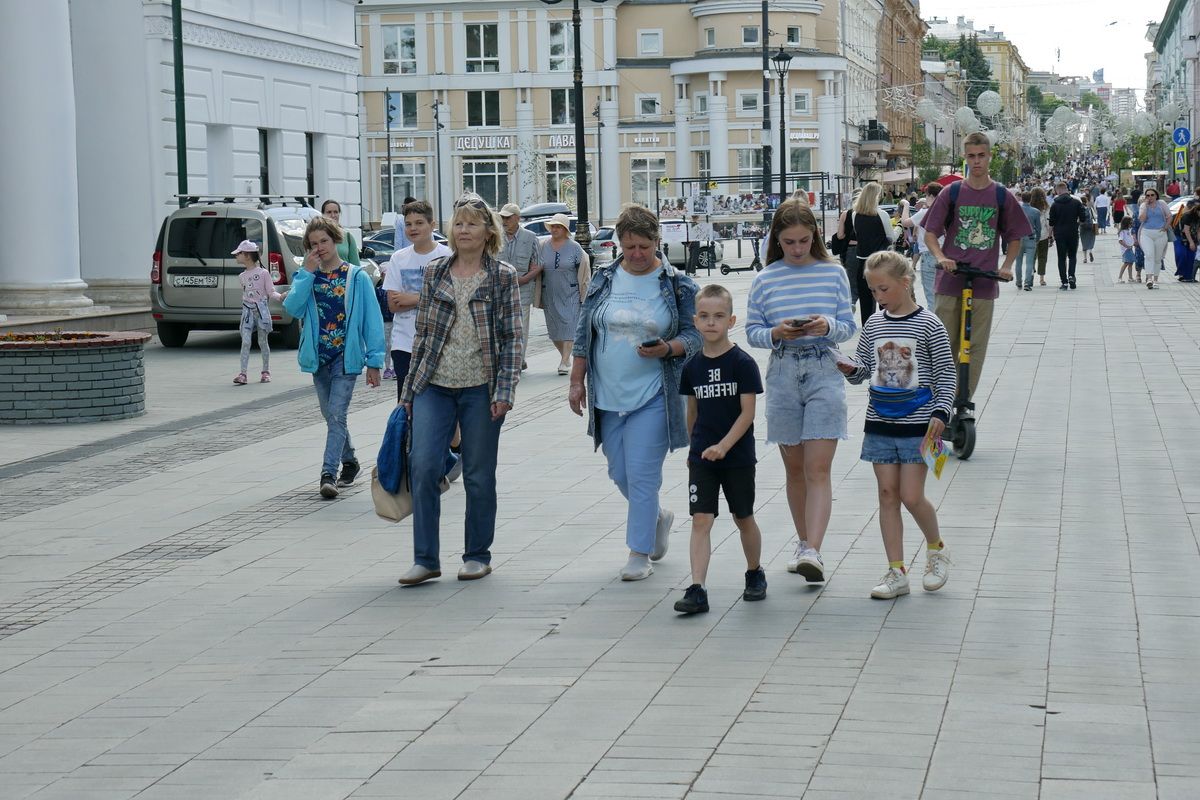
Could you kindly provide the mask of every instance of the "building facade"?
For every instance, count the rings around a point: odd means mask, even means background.
[[[363,203],[367,219],[379,223],[408,196],[430,199],[443,223],[455,198],[465,190],[477,192],[491,203],[561,201],[573,206],[577,191],[572,81],[573,43],[570,7],[527,0],[455,0],[435,4],[425,0],[366,0],[358,6],[358,29],[363,48],[360,88]],[[656,199],[690,193],[711,179],[725,195],[762,191],[763,111],[761,4],[742,0],[611,0],[580,5],[589,210],[594,221],[611,222],[624,202],[654,205]],[[882,4],[876,0],[851,0],[843,6],[809,0],[787,0],[771,4],[768,45],[773,53],[782,47],[793,57],[785,80],[782,106],[777,78],[767,96],[771,118],[772,171],[843,173],[858,147],[858,126],[876,117],[877,26]],[[778,152],[781,111],[787,123],[786,153]]]
[[[0,28],[0,64],[8,75],[37,75],[37,80],[0,81],[0,103],[22,124],[2,127],[0,171],[6,178],[0,209],[22,221],[24,240],[54,245],[45,259],[11,249],[0,257],[0,311],[11,314],[88,313],[98,304],[147,304],[151,255],[162,219],[178,204],[171,13],[168,0],[42,0],[38,3],[6,2],[4,24]],[[184,0],[183,31],[185,73],[188,194],[313,194],[340,199],[348,227],[358,225],[357,69],[353,0],[303,0],[289,5],[263,0]]]
[[[891,88],[919,97],[922,93],[921,49],[928,27],[921,18],[916,0],[886,0],[884,13],[879,28],[880,71],[879,76],[881,93]],[[888,153],[890,169],[904,167],[911,164],[914,126],[918,124],[912,109],[894,101],[890,103],[885,100],[880,103],[879,118],[889,131],[892,149]]]

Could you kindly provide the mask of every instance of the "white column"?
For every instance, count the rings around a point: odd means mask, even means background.
[[[615,90],[611,87],[604,87],[601,91],[603,99],[600,104],[601,121],[603,125],[600,135],[603,178],[601,190],[603,199],[604,220],[610,225],[619,214],[623,195],[629,185],[629,180],[621,171],[621,159],[619,129],[619,113]]]
[[[541,157],[536,145],[534,114],[531,92],[528,88],[517,89],[516,117],[517,143],[515,150],[517,162],[516,173],[518,186],[516,188],[517,202],[522,208],[535,203],[543,196],[544,187],[539,186],[538,176],[540,172],[538,161]]]
[[[11,314],[86,313],[94,304],[84,293],[88,286],[80,278],[78,225],[79,219],[76,150],[76,124],[68,0],[47,0],[35,4],[20,0],[0,0],[0,74],[5,75],[0,84],[0,167],[5,187],[0,192],[0,218],[17,221],[21,246],[0,249],[0,311]],[[93,212],[102,215],[127,198],[110,198]],[[144,127],[142,119],[132,123]]]
[[[429,182],[434,188],[429,198],[430,204],[437,208],[439,196],[436,186],[440,185],[441,206],[436,217],[448,228],[452,214],[453,204],[460,194],[454,188],[461,184],[457,176],[458,161],[454,147],[455,130],[452,124],[452,107],[447,101],[447,92],[440,90],[437,94],[442,101],[440,108],[440,122],[445,128],[437,133],[441,140],[440,181]],[[435,157],[437,144],[435,140]]]
[[[150,100],[144,63],[145,38],[141,4],[125,3],[105,4],[84,0],[70,0],[75,103],[79,125],[77,139],[79,199],[84,210],[79,219],[81,272],[89,287],[87,294],[97,303],[137,305],[149,304],[149,263],[160,222],[150,189],[154,182],[150,159],[151,147],[148,118],[113,112],[117,109],[143,109]],[[119,203],[122,216],[145,223],[115,226],[108,214],[99,212],[111,203]]]
[[[728,139],[728,112],[727,97],[713,93],[709,96],[708,107],[708,118],[710,162],[710,174],[716,176],[729,176],[737,173],[736,163],[731,168],[731,163]],[[718,188],[718,192],[730,194],[736,193],[736,187],[726,185]]]
[[[675,156],[674,175],[680,177],[692,176],[695,172],[695,166],[690,157],[691,147],[691,137],[689,119],[691,111],[689,98],[679,96],[685,93],[677,81],[674,89],[676,96],[674,104],[674,146]]]
[[[817,170],[828,173],[831,177],[841,174],[843,166],[841,126],[841,102],[836,93],[837,77],[830,71],[821,71],[817,78],[823,81],[824,91],[816,100],[816,109],[818,118],[819,141]]]

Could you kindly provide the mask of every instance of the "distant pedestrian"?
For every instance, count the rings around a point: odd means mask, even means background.
[[[871,254],[889,248],[896,238],[896,231],[887,212],[878,207],[882,189],[878,182],[869,182],[863,186],[852,208],[839,231],[839,236],[855,242],[855,261],[847,263],[852,299],[858,306],[859,317],[864,322],[874,312],[875,307],[863,275],[863,265]]]
[[[709,606],[705,584],[711,553],[711,530],[719,511],[719,493],[723,491],[730,513],[739,532],[746,566],[743,600],[756,602],[766,597],[767,579],[761,565],[761,532],[754,518],[756,453],[753,429],[756,396],[764,391],[757,362],[729,340],[729,331],[736,321],[731,293],[720,285],[707,285],[697,294],[694,321],[704,341],[702,350],[684,365],[679,391],[687,397],[687,418],[692,433],[688,458],[689,508],[692,518],[690,557],[692,582],[674,608],[683,613],[708,612]]]
[[[1145,254],[1146,275],[1147,289],[1155,289],[1160,271],[1163,266],[1168,243],[1168,227],[1170,223],[1169,209],[1166,202],[1161,199],[1156,189],[1150,188],[1144,192],[1138,208],[1138,217],[1141,224],[1138,233],[1138,241]]]
[[[880,309],[866,323],[859,338],[855,356],[857,364],[839,363],[837,368],[855,385],[869,380],[870,396],[867,410],[861,460],[872,463],[878,486],[880,526],[889,569],[869,594],[876,599],[891,599],[910,592],[903,546],[902,506],[910,512],[926,539],[927,555],[923,586],[926,591],[938,591],[947,581],[950,564],[939,530],[936,510],[923,493],[928,470],[921,449],[927,436],[939,441],[951,413],[956,388],[955,365],[948,334],[936,313],[918,307],[912,299],[913,274],[910,265],[896,254],[884,252],[871,257],[866,266],[867,279]]]
[[[500,260],[511,265],[517,273],[520,292],[522,312],[522,333],[526,352],[528,352],[528,340],[531,310],[538,278],[542,271],[539,256],[540,243],[536,234],[520,225],[520,207],[514,203],[508,203],[501,208],[500,215],[504,234],[504,238],[499,256]],[[527,363],[522,361],[522,370],[527,369]]]
[[[1195,275],[1197,252],[1197,245],[1200,240],[1200,206],[1194,197],[1188,201],[1178,226],[1176,244],[1176,276],[1181,282],[1196,283]]]
[[[809,582],[824,582],[826,573],[820,551],[832,511],[831,465],[840,439],[848,438],[845,385],[830,349],[852,337],[857,327],[845,270],[828,255],[812,210],[790,200],[780,205],[772,220],[765,269],[754,276],[748,302],[746,336],[751,346],[770,350],[771,361],[766,378],[767,441],[778,444],[786,474],[786,495],[797,537],[795,553],[786,566],[789,572],[799,573]]]
[[[1089,193],[1084,193],[1081,199],[1085,217],[1079,223],[1079,240],[1083,262],[1094,262],[1094,252],[1097,226],[1096,219],[1096,211]]]
[[[1129,283],[1133,283],[1133,272],[1136,259],[1136,243],[1132,228],[1132,218],[1123,218],[1119,224],[1118,241],[1121,253],[1121,266],[1118,277],[1118,283],[1126,283],[1126,274]]]
[[[1052,238],[1052,230],[1049,223],[1049,207],[1045,191],[1038,185],[1030,192],[1030,205],[1039,211],[1040,217],[1040,231],[1035,251],[1036,269],[1040,286],[1046,286],[1045,275],[1049,248]]]
[[[567,375],[570,370],[570,358],[582,300],[585,295],[590,274],[590,262],[586,253],[570,236],[569,219],[566,214],[557,214],[545,223],[550,235],[549,240],[542,242],[540,249],[541,277],[542,282],[541,297],[548,335],[560,354],[559,375]]]
[[[322,215],[336,223],[342,229],[343,237],[341,241],[337,243],[337,251],[341,260],[355,266],[360,266],[360,250],[352,234],[343,227],[340,219],[341,213],[341,207],[339,201],[328,199],[322,203],[321,210]]]
[[[268,337],[272,330],[272,318],[268,304],[268,300],[280,300],[283,296],[276,290],[270,274],[261,264],[259,259],[260,247],[255,241],[245,240],[240,243],[232,253],[243,271],[239,276],[242,292],[242,308],[239,328],[241,336],[240,370],[233,380],[234,385],[245,385],[247,381],[247,370],[252,337],[256,330],[262,360],[261,383],[267,383],[271,380],[269,364],[270,351]]]
[[[1117,189],[1114,197],[1112,201],[1112,216],[1114,225],[1119,226],[1125,216],[1127,201],[1120,189]]]
[[[1036,252],[1041,235],[1041,212],[1031,205],[1031,194],[1023,191],[1020,195],[1021,203],[1021,208],[1030,224],[1032,233],[1021,239],[1022,248],[1016,262],[1015,285],[1018,291],[1022,290],[1031,291]]]
[[[1058,269],[1061,283],[1060,290],[1076,289],[1076,270],[1080,231],[1086,217],[1086,213],[1080,200],[1070,193],[1066,184],[1060,181],[1056,186],[1057,195],[1050,209],[1049,219],[1057,255]]]
[[[1102,190],[1098,196],[1094,199],[1094,206],[1096,213],[1098,229],[1101,234],[1107,233],[1109,212],[1111,204],[1111,200],[1107,190]]]
[[[300,346],[297,355],[301,371],[312,375],[321,411],[328,427],[319,486],[321,496],[330,499],[337,497],[339,488],[351,485],[361,470],[347,427],[348,410],[357,378],[365,369],[367,386],[379,387],[387,353],[382,316],[371,279],[366,272],[342,259],[336,247],[345,238],[339,225],[326,217],[317,217],[308,222],[302,242],[306,253],[302,268],[294,273],[292,286],[283,301],[284,309],[302,322]]]

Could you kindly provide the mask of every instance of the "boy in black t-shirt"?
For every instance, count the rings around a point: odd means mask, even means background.
[[[757,362],[729,340],[728,333],[735,321],[732,297],[726,288],[713,284],[704,287],[696,296],[695,325],[704,338],[703,350],[684,365],[679,393],[687,395],[687,420],[691,435],[689,458],[689,488],[692,529],[690,547],[692,583],[674,609],[687,615],[710,610],[704,584],[711,554],[710,534],[718,511],[719,491],[723,491],[730,511],[739,530],[747,565],[743,600],[752,601],[765,599],[767,582],[760,564],[761,534],[753,515],[756,459],[753,432],[756,395],[764,391]]]

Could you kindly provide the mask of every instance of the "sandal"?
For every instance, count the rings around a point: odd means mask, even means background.
[[[245,373],[239,373],[233,380],[233,384],[238,385],[247,385],[247,377]]]
[[[271,382],[271,377],[269,371],[262,371],[260,378],[260,383],[267,383]]]

